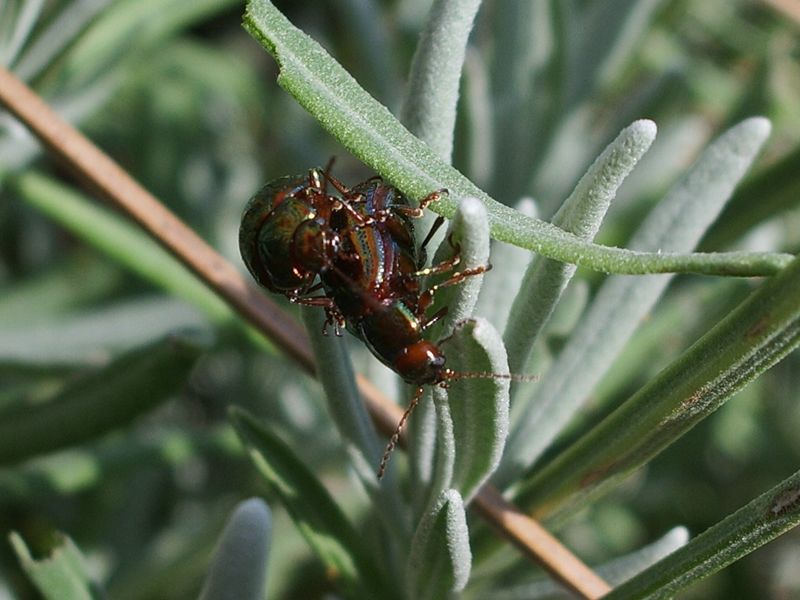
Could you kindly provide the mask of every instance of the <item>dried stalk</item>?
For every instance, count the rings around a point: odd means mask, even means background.
[[[315,363],[306,334],[294,321],[185,224],[139,184],[123,169],[79,132],[61,118],[36,94],[4,68],[0,67],[0,102],[38,137],[54,156],[63,161],[73,172],[137,223],[160,244],[193,272],[232,307],[240,316],[286,352],[308,373],[315,374]],[[473,501],[473,506],[496,530],[549,572],[556,579],[583,598],[594,599],[604,596],[611,588],[540,525],[504,499],[498,490],[485,484]],[[379,430],[388,436],[394,429],[402,410],[379,392],[367,379],[358,376],[358,387]]]

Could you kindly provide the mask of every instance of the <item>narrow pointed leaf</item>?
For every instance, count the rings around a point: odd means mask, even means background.
[[[83,30],[91,23],[94,18],[110,4],[111,0],[81,0],[58,7],[60,11],[44,26],[39,34],[26,49],[14,66],[15,73],[23,80],[29,81],[43,70],[49,64],[64,52],[65,48],[74,41]]]
[[[407,597],[417,600],[436,600],[447,597],[454,592],[461,591],[467,584],[471,567],[471,556],[465,510],[460,496],[455,490],[448,490],[443,493],[437,502],[422,519],[414,536],[407,571],[408,592]]]
[[[500,461],[509,427],[509,379],[486,377],[451,382],[448,392],[448,400],[453,423],[455,446],[455,460],[450,487],[458,491],[466,504],[495,469]],[[457,372],[476,372],[488,374],[508,374],[505,350],[498,332],[486,321],[482,319],[464,321],[443,345],[450,359],[450,366]]]
[[[89,373],[69,384],[49,401],[32,405],[17,405],[0,413],[0,464],[18,461],[31,456],[81,442],[127,424],[137,416],[146,412],[167,399],[181,387],[204,348],[197,340],[179,335],[172,335],[156,342],[124,354],[102,369]]]
[[[490,19],[492,50],[487,70],[492,94],[493,128],[492,188],[503,202],[511,204],[528,191],[523,189],[530,173],[531,156],[544,144],[553,121],[548,113],[561,108],[561,103],[553,102],[548,106],[539,86],[552,90],[552,96],[558,96],[563,84],[564,68],[558,68],[563,62],[554,13],[568,2],[532,2],[528,0],[506,0]],[[543,74],[550,64],[555,65],[549,78]],[[532,110],[532,102],[540,110]]]
[[[798,472],[692,540],[684,546],[611,592],[605,598],[609,600],[630,600],[642,598],[673,598],[676,593],[701,579],[709,576],[800,524],[800,472]]]
[[[31,503],[43,498],[73,496],[104,484],[113,479],[126,477],[132,472],[151,465],[159,468],[180,467],[201,457],[212,457],[224,460],[237,460],[243,456],[243,449],[231,427],[223,425],[198,431],[188,431],[184,428],[163,429],[137,438],[115,436],[91,446],[66,450],[29,461],[13,468],[0,470],[0,506]]]
[[[565,503],[578,504],[608,488],[656,455],[800,344],[800,258],[777,277],[767,281],[713,328],[609,416],[522,485],[517,495],[517,501],[524,506],[534,507],[537,514],[551,514],[555,511],[566,510]]]
[[[553,366],[539,384],[532,389],[533,399],[521,422],[510,435],[502,481],[506,483],[535,460],[583,405],[593,388],[604,374],[672,279],[668,275],[636,278],[612,277],[605,282]],[[752,118],[744,121],[726,132],[708,147],[689,172],[651,212],[631,241],[631,247],[651,250],[686,251],[694,247],[725,205],[737,183],[745,173],[769,133],[770,125],[764,118]]]
[[[522,282],[519,274],[525,272],[531,262],[532,254],[518,247],[500,242],[492,243],[490,259],[491,263],[498,266],[484,275],[484,280],[476,309],[476,314],[486,318],[501,332],[505,329],[511,306],[520,289]],[[517,204],[517,210],[530,216],[535,216],[537,209],[536,205],[531,199],[524,199]]]
[[[79,550],[67,536],[61,536],[60,544],[53,550],[49,557],[42,559],[34,559],[24,541],[17,533],[10,533],[10,542],[23,568],[45,600],[103,600],[106,596],[91,580],[87,572],[84,560]]]
[[[13,178],[12,184],[24,200],[75,234],[147,280],[196,305],[206,312],[217,321],[230,319],[233,311],[172,256],[134,226],[70,188],[44,175],[30,171]]]
[[[44,0],[29,0],[17,3],[18,12],[14,16],[13,25],[10,27],[11,31],[11,36],[7,39],[0,40],[0,64],[11,65],[15,60],[28,39],[41,14],[43,8],[45,4]]]
[[[468,40],[481,0],[435,0],[418,44],[411,68],[408,93],[403,109],[403,121],[410,131],[427,143],[434,153],[447,163],[451,162],[460,81]]]
[[[301,312],[315,353],[318,358],[318,370],[320,380],[325,390],[330,414],[347,446],[354,467],[368,490],[375,491],[378,485],[374,470],[382,450],[375,430],[358,392],[349,356],[343,339],[337,336],[320,335],[325,317],[322,311],[315,307],[307,307]]]
[[[162,296],[141,298],[58,318],[49,319],[34,325],[0,327],[0,369],[10,365],[45,366],[73,365],[80,366],[103,366],[114,355],[148,343],[177,330],[203,331],[209,329],[207,322],[199,312],[182,301]]]
[[[797,207],[800,200],[800,144],[778,161],[749,179],[739,188],[717,224],[710,230],[703,243],[705,247],[713,249],[722,248],[731,243],[766,220],[775,218],[779,214]]]
[[[302,535],[324,563],[332,576],[350,598],[394,597],[396,586],[386,580],[384,575],[363,542],[362,536],[356,531],[315,475],[303,464],[286,443],[247,412],[234,408],[230,412],[231,418],[257,469],[280,497]]]
[[[621,132],[595,161],[553,218],[553,223],[583,239],[593,240],[619,187],[650,146],[655,137],[656,127],[652,121],[642,120],[635,122]],[[513,372],[522,372],[527,364],[530,352],[536,339],[551,315],[566,286],[576,271],[575,266],[539,257],[529,266],[520,289],[512,306],[504,339],[509,356],[509,366]]]
[[[436,410],[436,433],[434,467],[425,494],[425,503],[437,499],[447,489],[458,491],[466,505],[499,464],[509,427],[509,379],[490,377],[494,373],[508,374],[506,356],[498,333],[485,319],[469,319],[460,323],[451,336],[441,345],[448,358],[448,366],[458,373],[479,373],[487,376],[452,381],[446,391],[438,387],[434,388],[432,394]]]
[[[475,198],[464,198],[460,203],[448,230],[448,234],[435,255],[433,261],[433,265],[439,264],[457,253],[461,261],[450,271],[431,277],[426,281],[426,285],[440,284],[444,281],[467,269],[483,269],[489,264],[490,242],[486,210],[483,204]],[[454,284],[440,288],[436,293],[434,305],[428,312],[432,314],[442,307],[447,307],[447,313],[440,323],[430,329],[430,336],[434,339],[449,335],[457,323],[472,316],[477,302],[483,279],[483,274],[476,274],[464,278]]]
[[[79,306],[96,302],[107,296],[121,283],[122,273],[106,262],[88,260],[84,256],[77,259],[61,263],[37,276],[16,282],[14,286],[3,286],[0,290],[0,326],[37,322],[48,317],[59,316],[69,312]],[[80,286],[74,285],[77,278],[82,282]]]
[[[387,530],[402,538],[410,536],[410,526],[403,517],[403,510],[396,478],[391,469],[380,482],[375,475],[383,449],[358,390],[344,340],[335,336],[324,336],[320,334],[324,321],[324,313],[316,307],[306,307],[302,312],[303,320],[308,331],[313,351],[317,357],[317,372],[324,389],[328,410],[344,442],[352,466],[381,516]]]
[[[590,5],[582,12],[577,33],[579,42],[577,51],[574,56],[576,64],[569,71],[572,75],[569,80],[570,85],[568,102],[581,101],[592,91],[592,87],[600,83],[607,83],[610,78],[634,51],[635,42],[643,36],[655,11],[664,0],[604,0]]]
[[[786,254],[748,253],[668,255],[651,252],[638,252],[591,244],[548,223],[525,216],[493,200],[454,169],[442,161],[423,143],[407,131],[388,111],[361,88],[346,71],[315,42],[295,27],[267,0],[250,0],[245,17],[245,27],[276,59],[280,68],[278,82],[351,152],[412,198],[422,198],[434,190],[447,188],[451,194],[431,208],[449,218],[455,213],[457,199],[474,196],[486,204],[492,236],[496,239],[524,247],[554,259],[610,273],[694,272],[736,275],[756,275],[773,274],[792,259]]]
[[[237,505],[221,535],[209,572],[199,599],[204,600],[263,600],[268,556],[271,542],[272,520],[269,508],[263,501],[257,498],[252,498]]]
[[[441,494],[449,488],[452,481],[456,454],[456,443],[452,416],[446,392],[438,387],[424,393],[423,401],[428,400],[426,396],[431,397],[435,408],[435,454],[432,458],[432,465],[430,482],[425,490],[415,491],[415,495],[419,497],[424,496],[424,500],[417,502],[423,510],[429,508],[431,502],[438,501]]]
[[[593,570],[605,581],[612,585],[623,582],[631,578],[686,544],[689,538],[689,534],[685,527],[675,527],[658,540],[631,553],[594,567]],[[563,588],[552,580],[540,577],[529,583],[522,583],[492,591],[492,600],[552,600],[563,595]]]

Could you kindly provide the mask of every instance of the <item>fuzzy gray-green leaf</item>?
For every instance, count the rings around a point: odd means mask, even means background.
[[[336,336],[324,336],[320,334],[324,321],[323,312],[317,307],[305,307],[302,313],[314,353],[318,358],[318,375],[324,389],[329,412],[345,444],[350,461],[362,484],[375,503],[388,529],[401,537],[407,533],[408,526],[402,517],[403,511],[396,479],[390,470],[380,482],[374,474],[383,450],[358,390],[344,341]]]
[[[551,258],[606,272],[633,274],[660,272],[694,272],[736,275],[756,275],[773,274],[791,261],[791,255],[769,253],[683,254],[666,255],[652,252],[638,252],[587,243],[551,224],[524,216],[492,199],[453,168],[442,161],[423,143],[408,132],[388,111],[365,92],[345,70],[308,36],[295,28],[268,0],[250,0],[245,17],[245,27],[275,56],[280,68],[278,82],[351,152],[412,198],[422,198],[434,190],[446,188],[451,194],[432,206],[435,211],[450,218],[455,212],[457,199],[474,196],[486,205],[492,237],[535,251]]]
[[[686,528],[678,526],[674,528],[655,541],[628,554],[599,565],[593,566],[593,570],[604,580],[611,585],[621,584],[683,546],[688,542],[689,534]],[[560,593],[563,589],[559,584],[552,580],[538,576],[533,581],[520,583],[506,587],[502,587],[492,591],[492,600],[550,600],[561,597]]]
[[[232,317],[232,310],[171,255],[160,247],[137,228],[106,209],[99,206],[74,190],[50,178],[35,172],[26,172],[13,179],[13,184],[23,199],[58,223],[144,278],[198,306],[216,320],[226,320]]]
[[[450,487],[459,491],[466,504],[496,468],[502,455],[509,425],[509,379],[488,376],[453,381],[447,394],[452,418],[455,444],[455,460]],[[482,319],[464,321],[443,345],[454,371],[489,374],[508,374],[506,354],[499,333],[486,321]]]
[[[522,420],[511,434],[507,451],[508,462],[503,464],[504,482],[532,463],[551,442],[583,404],[593,387],[611,365],[614,359],[671,280],[671,276],[649,276],[636,278],[614,277],[606,281],[560,354],[557,361],[533,391],[533,399]],[[765,119],[753,117],[730,129],[709,146],[682,181],[678,183],[648,216],[631,242],[631,247],[656,251],[687,251],[694,247],[725,205],[739,179],[743,176],[769,133],[770,125]]]
[[[264,596],[264,588],[266,576],[267,560],[271,542],[272,522],[271,512],[266,504],[258,498],[252,498],[237,505],[220,537],[213,561],[200,596],[198,600],[262,600]]]
[[[103,308],[56,318],[40,318],[29,324],[24,321],[14,326],[0,326],[0,367],[13,364],[33,366],[93,366],[104,365],[114,354],[146,344],[175,330],[193,330],[202,331],[208,328],[207,322],[199,312],[182,301],[162,296],[150,297],[141,297],[134,300],[116,303]]]
[[[435,0],[433,4],[413,60],[409,80],[408,94],[403,107],[402,120],[411,132],[427,143],[434,153],[447,163],[451,161],[460,80],[469,36],[481,0]]]
[[[468,581],[471,565],[471,553],[469,545],[469,536],[463,504],[460,496],[456,490],[447,490],[441,494],[438,500],[422,518],[413,539],[407,570],[407,597],[416,600],[438,600],[463,589]]]
[[[10,542],[23,568],[45,600],[101,600],[106,596],[89,578],[83,557],[70,538],[61,535],[60,544],[53,550],[49,557],[38,560],[34,559],[22,538],[14,531],[10,535]]]
[[[170,336],[124,354],[104,368],[87,374],[70,383],[49,401],[32,405],[17,405],[0,413],[0,463],[8,463],[80,442],[129,423],[132,419],[159,404],[180,388],[204,348],[197,340],[179,335]]]
[[[602,0],[588,5],[581,15],[575,33],[578,37],[577,51],[574,56],[576,64],[567,71],[571,73],[568,88],[568,103],[585,98],[592,91],[591,86],[601,83],[608,83],[612,76],[633,52],[635,42],[642,37],[653,14],[663,0]]]
[[[464,198],[460,203],[451,223],[445,240],[440,246],[433,259],[434,266],[452,257],[456,252],[455,244],[460,261],[453,269],[429,278],[425,285],[439,284],[461,272],[468,269],[481,269],[489,264],[490,245],[489,232],[486,210],[483,204],[475,198]],[[483,278],[483,274],[475,274],[440,289],[436,292],[434,307],[430,311],[431,315],[440,307],[448,307],[447,315],[431,330],[431,336],[435,338],[449,335],[457,323],[472,316],[477,302]]]
[[[285,506],[301,533],[329,570],[331,575],[350,598],[397,597],[391,592],[397,588],[387,581],[374,556],[364,544],[362,536],[357,532],[316,476],[304,465],[288,445],[273,432],[248,413],[240,409],[232,409],[230,416],[258,471],[270,484]]]
[[[643,598],[665,599],[674,597],[676,593],[699,580],[709,576],[800,524],[800,471],[796,473],[755,499],[736,512],[710,528],[673,553],[614,590],[604,598],[611,600],[631,600]]]
[[[0,64],[10,65],[14,62],[23,46],[27,43],[29,37],[36,23],[40,16],[45,3],[44,0],[23,0],[15,3],[17,10],[15,15],[5,24],[10,35],[0,40]],[[6,18],[12,17],[4,12]]]
[[[765,282],[733,311],[603,421],[565,450],[521,486],[516,500],[525,506],[535,506],[540,514],[566,509],[565,504],[576,505],[608,488],[656,455],[800,344],[800,258],[778,276]]]
[[[639,120],[623,130],[595,161],[553,218],[553,224],[586,240],[593,240],[619,187],[650,146],[655,137],[656,127],[652,121]],[[504,339],[509,355],[509,366],[513,372],[522,372],[526,366],[531,349],[542,328],[550,317],[567,284],[575,273],[576,266],[539,257],[529,267],[511,309]]]

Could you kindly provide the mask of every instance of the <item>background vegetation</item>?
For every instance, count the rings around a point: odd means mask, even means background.
[[[80,549],[92,578],[111,598],[196,598],[210,569],[208,560],[236,502],[262,495],[272,511],[251,503],[241,508],[269,539],[268,597],[317,598],[330,590],[350,596],[373,597],[383,580],[396,583],[394,594],[435,576],[412,569],[404,573],[411,531],[399,513],[421,500],[407,489],[408,464],[396,456],[398,496],[373,509],[327,410],[321,388],[279,352],[243,329],[226,307],[92,196],[7,115],[0,122],[0,532],[18,531],[13,544],[0,543],[0,599],[36,597],[31,581],[20,566],[26,544],[36,556],[53,546],[54,532],[65,532]],[[773,129],[749,174],[698,247],[711,251],[797,252],[800,246],[800,22],[766,2],[485,0],[478,13],[467,51],[452,152],[453,165],[496,200],[551,220],[594,160],[622,129],[641,117],[658,123],[658,137],[616,194],[596,241],[626,247],[649,213],[717,136],[753,114],[769,117]],[[31,0],[0,4],[0,59],[230,260],[238,264],[237,229],[244,202],[267,180],[336,159],[336,175],[348,183],[372,175],[275,82],[276,61],[241,27],[243,5],[232,0]],[[798,358],[793,352],[644,467],[579,511],[549,522],[561,540],[612,582],[629,576],[794,474],[799,456]],[[629,326],[634,333],[586,392],[576,392],[578,414],[539,448],[537,465],[507,454],[494,480],[516,490],[526,509],[542,495],[542,468],[649,382],[763,283],[762,279],[677,275],[653,308],[599,333],[601,341]],[[287,18],[321,44],[371,94],[425,138],[426,124],[413,122],[428,88],[405,86],[431,0],[275,3]],[[800,594],[800,538],[795,530],[691,588],[684,597],[788,598]],[[548,375],[564,365],[606,278],[595,270],[579,269],[527,361],[511,355],[514,371]],[[500,549],[478,520],[470,520],[473,558],[468,597],[544,597],[554,591],[537,569],[511,548]],[[477,310],[502,330],[531,253],[494,242],[493,269]],[[368,550],[331,581],[331,561],[343,554],[318,544],[313,552],[281,502],[362,533]],[[271,445],[273,486],[265,486],[228,421],[233,404],[256,415],[280,434],[266,441],[241,412],[236,420],[245,443]],[[323,482],[336,504],[328,505],[320,492],[301,505],[276,481],[304,465]],[[356,369],[402,400],[401,386],[355,340],[345,339]],[[600,342],[563,373],[578,380],[594,356],[613,352]],[[515,389],[517,407],[531,401],[536,385]],[[365,567],[373,559],[389,571],[374,575]],[[309,493],[316,480],[291,482]]]

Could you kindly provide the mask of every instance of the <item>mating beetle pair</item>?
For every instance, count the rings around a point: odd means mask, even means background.
[[[438,383],[448,378],[442,353],[432,344],[423,340],[422,333],[445,314],[446,308],[429,318],[424,315],[438,287],[461,281],[464,277],[485,271],[486,267],[454,274],[442,284],[421,290],[420,278],[431,273],[451,271],[458,262],[458,256],[426,270],[424,244],[416,246],[412,219],[421,215],[425,206],[439,198],[441,192],[434,192],[423,199],[419,208],[413,208],[399,191],[376,177],[348,189],[326,171],[314,168],[303,176],[283,177],[268,184],[252,198],[245,210],[240,231],[240,249],[246,265],[257,282],[271,291],[284,294],[293,302],[324,307],[335,330],[343,323],[370,348],[373,354],[407,381],[417,385]],[[340,197],[327,193],[328,182],[336,189]]]
[[[459,262],[458,247],[453,258],[425,269],[425,246],[443,220],[439,217],[422,245],[416,245],[412,218],[420,217],[425,206],[438,199],[444,190],[431,193],[416,208],[395,188],[376,176],[348,189],[325,169],[314,168],[305,175],[280,178],[266,185],[252,198],[245,209],[240,230],[240,249],[246,265],[256,281],[269,290],[286,295],[293,302],[324,307],[326,314],[326,327],[332,324],[337,335],[342,325],[364,342],[374,355],[408,382],[417,386],[417,390],[388,445],[377,475],[382,476],[389,456],[409,415],[419,401],[425,384],[445,384],[448,380],[466,377],[510,377],[502,374],[480,373],[457,373],[445,366],[445,356],[438,345],[424,338],[424,332],[447,312],[447,306],[428,318],[426,313],[437,289],[489,270],[488,265],[458,272],[454,271]],[[422,289],[420,278],[435,273],[451,273],[444,282]],[[327,192],[329,183],[337,194]]]

